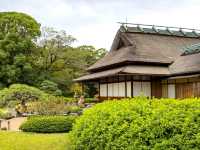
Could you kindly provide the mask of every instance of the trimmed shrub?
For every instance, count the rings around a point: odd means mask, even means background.
[[[41,84],[40,86],[41,87],[39,88],[47,93],[51,94],[55,96],[61,96],[62,95],[62,91],[58,88],[58,84],[52,81],[48,80],[44,80]]]
[[[95,149],[98,150],[108,150],[125,149],[129,150],[138,149],[153,149],[157,150],[174,149],[200,149],[200,99],[172,100],[174,99],[160,99],[162,100],[154,99],[150,100],[142,98],[137,98],[130,100],[110,101],[95,105],[95,106],[85,111],[81,117],[76,122],[70,135],[74,149],[80,150],[84,149],[91,150]]]
[[[12,113],[7,110],[0,109],[0,119],[9,119],[15,117],[11,114]]]
[[[27,121],[23,123],[20,127],[21,130],[25,132],[29,132],[46,133],[56,133],[69,132],[72,128],[72,126],[75,120],[75,117],[69,116],[31,116],[33,117],[29,117]]]
[[[15,101],[15,102],[17,101],[21,103],[24,103],[29,101],[33,101],[44,100],[48,98],[49,96],[48,94],[42,91],[41,90],[34,87],[29,86],[24,84],[14,84],[9,87],[10,88],[5,88],[2,90],[0,90],[0,107],[4,107],[8,105],[10,102]]]
[[[49,99],[46,101],[33,102],[27,103],[27,113],[35,114],[40,115],[60,115],[72,113],[77,113],[82,112],[82,110],[79,106],[73,105],[67,102],[63,99],[58,97],[55,98],[57,99]]]

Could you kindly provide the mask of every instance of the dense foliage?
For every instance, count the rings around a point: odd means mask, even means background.
[[[90,109],[85,111],[83,115],[77,121],[72,131],[71,135],[73,143],[76,149],[82,150],[83,149],[91,150],[95,149],[99,150],[104,149],[106,150],[111,149],[160,149],[200,149],[200,145],[199,141],[200,137],[200,99],[188,99],[184,100],[162,99],[161,100],[155,99],[149,100],[142,98],[136,98],[131,100],[113,101],[106,102],[101,104],[98,104]]]
[[[9,119],[13,117],[13,116],[8,110],[0,109],[0,119]]]
[[[35,101],[40,101],[48,99],[49,95],[46,93],[34,87],[23,84],[14,84],[10,86],[7,88],[2,89],[4,90],[0,90],[0,105],[1,107],[8,106],[10,102],[14,102],[15,101],[20,104],[20,103],[24,105],[26,102]]]
[[[62,92],[60,93],[66,96],[67,95],[71,95],[74,93],[73,86],[73,79],[78,77],[85,72],[86,68],[92,64],[105,55],[105,49],[97,49],[92,46],[85,45],[77,47],[73,47],[71,46],[76,39],[72,36],[67,34],[66,31],[62,30],[58,31],[52,28],[47,27],[43,27],[41,37],[37,40],[38,50],[33,54],[35,68],[38,75],[37,80],[35,83],[37,87],[37,82],[39,83],[45,81],[43,80],[48,80],[55,83]]]
[[[21,83],[28,83],[32,81],[33,75],[32,73],[34,69],[30,58],[33,53],[36,49],[35,50],[36,44],[32,41],[35,40],[40,34],[40,24],[36,22],[36,20],[27,14],[14,12],[0,12],[0,79],[1,87],[4,87],[14,83],[20,82]]]
[[[31,114],[46,115],[61,115],[65,114],[76,113],[80,114],[82,111],[82,110],[79,106],[73,105],[69,103],[68,99],[61,97],[52,97],[47,100],[43,101],[31,102],[27,104],[27,113]]]
[[[30,132],[47,133],[52,133],[69,132],[72,128],[72,124],[74,123],[75,119],[75,117],[71,116],[34,116],[29,118],[28,119],[25,123],[23,123],[20,128],[20,129],[25,132]]]
[[[67,32],[63,30],[56,30],[53,28],[48,27],[44,27],[40,29],[40,25],[35,19],[28,15],[23,13],[13,12],[0,12],[0,89],[16,83],[26,84],[37,87],[43,90],[48,93],[58,96],[58,95],[71,96],[74,94],[73,85],[72,79],[76,78],[85,73],[85,69],[92,64],[105,55],[106,52],[104,48],[97,49],[92,46],[85,45],[77,47],[73,47],[72,44],[77,40],[71,35],[67,34]],[[93,96],[95,92],[95,88],[88,88],[87,92],[87,96]]]

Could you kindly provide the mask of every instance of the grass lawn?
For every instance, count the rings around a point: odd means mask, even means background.
[[[28,133],[16,132],[4,131],[0,131],[0,150],[66,150],[70,149],[69,146],[70,145],[69,142],[67,135],[68,134],[42,134]]]

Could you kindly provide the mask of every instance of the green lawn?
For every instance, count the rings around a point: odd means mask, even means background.
[[[4,131],[0,131],[0,150],[66,150],[70,149],[69,146],[69,141],[67,135],[68,134],[40,134],[30,133],[14,132]]]

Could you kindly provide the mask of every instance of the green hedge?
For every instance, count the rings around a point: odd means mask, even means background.
[[[9,110],[4,109],[0,109],[0,119],[9,119],[15,117],[13,116],[12,116],[11,112],[7,111]]]
[[[200,149],[200,99],[191,99],[181,100],[165,99],[159,100],[157,99],[149,100],[142,98],[136,98],[138,99],[105,102],[97,105],[85,111],[81,117],[76,122],[70,135],[74,148],[78,150],[86,149],[89,150],[97,149],[95,150],[125,149],[129,150],[140,149],[153,149],[157,150],[174,149],[183,149],[187,150],[192,149]]]
[[[29,132],[46,133],[54,133],[69,132],[72,128],[72,126],[75,120],[75,117],[71,116],[32,116],[34,117],[29,117],[27,121],[20,126],[20,129],[25,132]]]

